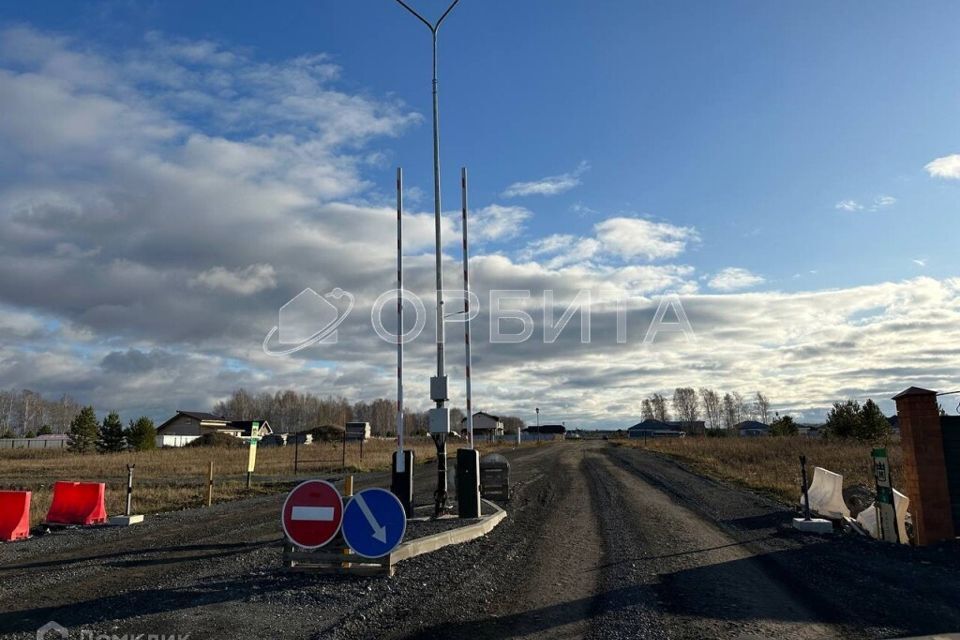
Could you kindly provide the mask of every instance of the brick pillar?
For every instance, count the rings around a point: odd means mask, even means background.
[[[924,545],[954,538],[954,532],[946,471],[939,411],[935,391],[911,387],[894,397],[899,417],[904,464],[901,474],[910,502],[909,510],[912,514],[917,544]]]

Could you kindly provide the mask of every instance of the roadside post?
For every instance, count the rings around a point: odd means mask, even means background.
[[[208,507],[212,506],[213,491],[214,473],[214,462],[211,460],[209,463],[208,473],[207,490],[207,495],[206,506]]]
[[[252,475],[255,469],[257,449],[257,446],[260,439],[258,436],[251,435],[249,439],[248,460],[246,482],[246,488],[251,488],[252,480]],[[259,422],[253,422],[251,433],[256,432],[259,428]]]
[[[108,519],[108,524],[114,526],[127,526],[143,522],[144,515],[132,515],[132,503],[133,481],[134,471],[135,465],[127,464],[128,477],[125,514],[121,516],[113,516]]]
[[[873,468],[876,487],[876,510],[878,522],[878,538],[882,540],[895,543],[900,542],[890,468],[887,453],[885,448],[872,449]]]
[[[297,475],[298,471],[299,453],[299,432],[295,436],[294,459],[294,475]]]
[[[806,457],[802,454],[800,458],[802,481],[802,489],[804,500],[804,518],[806,521],[810,521],[811,517],[810,518],[809,488],[806,469]]]
[[[125,516],[132,516],[132,502],[133,480],[134,471],[135,465],[127,465],[128,475],[127,494]]]
[[[807,533],[824,534],[832,533],[833,529],[833,524],[828,520],[820,518],[812,518],[811,514],[809,496],[809,487],[806,468],[807,459],[805,455],[800,455],[799,459],[801,467],[801,484],[803,504],[803,517],[793,519],[793,527],[799,531]]]

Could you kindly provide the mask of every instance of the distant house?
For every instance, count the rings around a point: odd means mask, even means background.
[[[566,432],[565,426],[556,424],[547,424],[538,426],[530,426],[523,429],[522,439],[525,441],[532,441],[563,440]]]
[[[761,422],[753,420],[746,420],[734,425],[738,435],[747,437],[768,436],[770,435],[770,426]]]
[[[164,443],[160,446],[182,446],[191,440],[184,438],[170,438],[174,436],[193,436],[191,439],[215,432],[240,437],[248,437],[252,435],[262,437],[273,433],[272,429],[266,420],[233,420],[210,413],[178,410],[176,415],[161,424],[157,429],[158,443]]]
[[[657,437],[682,437],[686,435],[685,426],[689,424],[685,422],[669,421],[662,421],[651,418],[645,420],[632,426],[627,429],[627,438],[634,438]],[[699,422],[700,426],[705,423]]]
[[[473,427],[475,439],[484,439],[491,440],[504,435],[504,427],[500,417],[482,411],[473,413]],[[466,416],[461,422],[461,433],[467,436],[468,428]]]

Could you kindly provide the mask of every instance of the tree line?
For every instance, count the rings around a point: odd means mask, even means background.
[[[117,412],[111,412],[99,423],[93,406],[89,406],[81,408],[70,424],[68,434],[68,449],[73,452],[84,453],[93,452],[104,453],[134,450],[141,451],[155,449],[156,431],[152,419],[144,416],[135,421],[131,420],[125,429]]]
[[[82,406],[69,395],[63,394],[57,399],[46,399],[40,393],[27,389],[18,391],[12,390],[0,390],[0,437],[6,438],[19,437],[34,437],[45,434],[66,432],[75,416],[80,412]]]
[[[233,392],[230,397],[217,403],[212,413],[233,419],[244,420],[266,420],[276,433],[286,433],[306,431],[319,426],[332,425],[342,426],[351,421],[370,422],[372,435],[384,437],[396,435],[397,404],[395,400],[380,398],[369,401],[359,401],[352,403],[343,396],[318,396],[310,393],[287,390],[271,393],[267,392],[253,393],[241,388]],[[404,433],[410,435],[426,434],[429,428],[429,417],[427,411],[416,411],[404,408]],[[522,419],[510,415],[501,417],[506,433],[514,433],[526,425]],[[451,427],[458,431],[465,414],[463,409],[451,408]]]
[[[677,421],[686,424],[691,425],[702,420],[708,429],[731,429],[736,425],[746,420],[756,420],[767,424],[770,417],[770,400],[763,392],[759,391],[749,398],[738,392],[727,392],[722,395],[711,388],[677,387],[669,399],[661,393],[655,393],[641,401],[641,416],[643,420],[652,419],[664,422],[672,421],[672,415],[676,415]]]

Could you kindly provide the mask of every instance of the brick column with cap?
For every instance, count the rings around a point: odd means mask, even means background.
[[[902,477],[910,504],[917,544],[924,545],[954,538],[954,532],[946,470],[939,410],[936,398],[936,392],[915,387],[910,387],[894,397],[899,418],[904,461]]]

